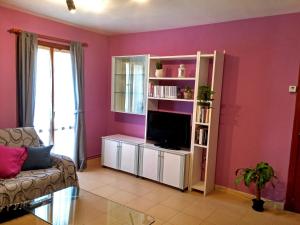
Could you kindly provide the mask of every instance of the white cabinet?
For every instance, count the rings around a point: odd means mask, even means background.
[[[134,114],[145,114],[146,83],[146,78],[148,71],[148,55],[137,55],[133,56],[112,56],[112,84],[111,107],[111,111],[118,112]]]
[[[106,139],[102,141],[102,165],[116,169],[118,169],[119,165],[118,164],[119,144],[121,144],[117,141],[111,140],[109,140]]]
[[[160,152],[149,148],[144,148],[140,149],[140,164],[139,175],[146,178],[157,181],[159,181],[159,168]]]
[[[120,165],[119,169],[126,172],[134,174],[137,174],[138,155],[138,146],[133,144],[121,143],[120,148]]]
[[[153,180],[184,190],[188,185],[188,179],[189,157],[189,152],[172,150],[167,150],[148,144],[144,144],[146,145],[141,145],[139,151],[140,155],[139,162],[139,176],[147,178]]]
[[[102,148],[101,159],[102,165],[108,167],[112,168],[137,175],[138,173],[138,152],[139,144],[143,143],[143,139],[131,137],[123,135],[112,135],[110,136],[102,137]]]
[[[168,185],[176,187],[182,187],[183,175],[183,170],[182,166],[184,166],[184,157],[180,155],[172,154],[165,152],[161,152],[161,172],[162,170],[161,178],[161,182]]]

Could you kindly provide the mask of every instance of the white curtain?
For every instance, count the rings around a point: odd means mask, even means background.
[[[54,146],[51,152],[67,156],[73,160],[75,159],[74,148],[74,142],[75,138],[74,131],[75,115],[74,117],[75,109],[72,70],[70,51],[53,50],[53,60],[54,76],[52,79],[51,51],[50,48],[40,46],[38,49],[37,65],[36,92],[36,105],[35,110],[34,125],[40,137],[45,145],[54,144]]]
[[[39,46],[37,55],[37,63],[36,88],[36,104],[34,116],[34,126],[39,136],[45,145],[52,144],[51,132],[52,110],[52,72],[51,59],[50,48],[44,47]]]
[[[52,152],[68,156],[74,161],[75,159],[74,147],[75,137],[74,131],[75,117],[75,108],[74,93],[73,88],[74,84],[72,74],[71,56],[69,51],[64,51],[54,50],[54,108],[54,148]]]

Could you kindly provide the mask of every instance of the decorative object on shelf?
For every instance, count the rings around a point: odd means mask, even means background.
[[[157,62],[156,63],[156,67],[155,76],[158,77],[163,77],[164,75],[163,66],[161,62],[159,61]]]
[[[180,64],[179,68],[178,69],[178,77],[181,78],[185,77],[185,68],[184,64]]]
[[[245,185],[250,188],[251,183],[254,183],[256,187],[256,198],[252,199],[253,203],[252,208],[256,211],[262,212],[264,210],[263,206],[264,202],[261,198],[261,192],[262,190],[268,182],[272,182],[271,183],[274,188],[275,186],[272,181],[273,178],[277,178],[274,173],[272,166],[265,162],[261,162],[257,164],[255,168],[241,168],[236,170],[236,176],[235,183],[238,184],[243,180]]]
[[[201,85],[203,86],[199,86],[198,91],[198,95],[199,105],[201,106],[205,106],[210,107],[210,101],[213,101],[212,96],[215,92],[211,90],[211,87],[206,85]]]
[[[187,86],[183,89],[183,95],[184,99],[192,99],[193,97],[193,89],[191,87]]]
[[[160,98],[175,99],[177,98],[177,86],[172,86],[154,85],[153,83],[149,83],[149,88],[148,97]]]

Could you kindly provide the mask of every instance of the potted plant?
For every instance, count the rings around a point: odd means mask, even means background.
[[[192,99],[193,97],[193,89],[191,87],[187,86],[183,89],[183,95],[184,99]]]
[[[163,77],[164,76],[163,71],[163,66],[161,62],[159,61],[157,62],[156,63],[156,67],[155,76],[158,77]]]
[[[214,91],[212,91],[210,86],[204,85],[200,86],[199,85],[198,92],[198,97],[199,103],[197,103],[201,106],[205,106],[210,107],[210,102],[213,101],[212,96],[214,93]]]
[[[256,198],[252,199],[253,203],[252,208],[257,211],[261,212],[264,210],[263,206],[264,202],[261,198],[261,192],[262,190],[268,182],[271,182],[272,186],[275,187],[272,181],[273,178],[276,178],[273,168],[268,163],[264,162],[261,162],[257,164],[255,168],[241,168],[236,170],[236,176],[235,183],[238,184],[243,180],[245,185],[250,188],[251,183],[254,183],[255,185]]]

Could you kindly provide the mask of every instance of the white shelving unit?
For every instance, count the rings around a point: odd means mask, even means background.
[[[172,112],[173,110],[160,109],[160,104],[170,103],[173,104],[188,104],[192,109],[194,102],[194,97],[190,99],[184,99],[182,95],[180,98],[177,94],[172,98],[157,97],[149,96],[149,83],[156,85],[176,86],[178,89],[183,88],[187,84],[194,89],[196,80],[196,72],[199,64],[197,61],[197,54],[193,55],[160,56],[149,56],[149,70],[147,82],[147,91],[146,112],[150,110],[155,111],[163,111]],[[145,144],[141,145],[140,172],[140,176],[141,176],[184,190],[188,188],[189,178],[190,159],[191,149],[186,150],[174,150],[162,148],[154,146],[152,142],[147,139],[147,125],[145,127]],[[158,61],[162,62],[165,73],[165,77],[155,77],[155,65]],[[180,64],[184,64],[188,66],[186,69],[186,77],[178,77],[178,68]],[[145,120],[147,122],[147,112]],[[152,163],[148,163],[152,158]],[[192,115],[192,111],[188,114]],[[188,112],[181,112],[185,114]]]
[[[218,137],[220,106],[222,87],[224,53],[215,51],[211,54],[203,54],[199,51],[194,55],[160,56],[136,56],[137,58],[131,56],[119,57],[113,58],[112,106],[112,110],[118,112],[140,114],[146,113],[145,120],[146,122],[144,139],[135,138],[122,135],[113,135],[102,138],[102,165],[130,173],[153,180],[184,190],[188,187],[189,191],[195,190],[203,192],[206,195],[214,190],[215,180],[215,172]],[[191,148],[179,151],[161,148],[153,145],[151,141],[147,139],[147,118],[149,110],[155,111],[172,112],[180,113],[177,108],[184,114],[190,114],[192,119],[191,124]],[[149,95],[149,83],[159,86],[173,87],[172,91],[187,85],[194,89],[194,94],[192,99],[185,99],[181,96],[176,94],[168,95],[163,95],[169,97],[159,97]],[[198,88],[202,85],[206,85],[210,86],[213,92],[213,101],[209,102],[211,108],[207,110],[208,116],[203,120],[198,120],[197,111],[199,103],[197,99],[198,93]],[[148,75],[145,84],[140,78],[140,87],[145,87],[141,96],[137,97],[128,93],[127,97],[120,97],[118,91],[126,92],[127,86],[134,90],[137,84],[132,83],[133,77],[138,77],[139,73],[131,72],[136,63],[140,69],[134,69],[136,71],[147,71]],[[167,67],[165,77],[155,77],[155,65],[159,60]],[[133,106],[136,97],[141,103],[144,95],[146,97],[145,106],[138,110],[133,110],[131,106]],[[177,69],[180,64],[187,64],[186,77],[177,77]],[[199,136],[198,132],[199,128],[204,128],[207,135],[205,142],[198,142]],[[171,92],[167,88],[166,92]],[[177,107],[172,108],[173,104]]]
[[[194,88],[196,77],[196,72],[197,68],[196,68],[199,64],[197,61],[197,54],[193,55],[187,55],[165,56],[149,56],[149,67],[148,80],[147,91],[148,95],[146,103],[146,110],[157,110],[160,101],[182,102],[185,103],[194,103],[194,98],[190,99],[178,98],[179,97],[173,98],[169,98],[149,96],[149,83],[152,83],[154,85],[160,85],[161,81],[170,84],[176,82],[175,86],[179,86],[185,82],[190,82]],[[166,75],[163,77],[155,77],[155,64],[159,61],[163,63],[163,64],[168,63],[174,63],[177,67],[172,69],[174,70],[170,72],[169,69],[165,71]],[[177,77],[177,69],[180,63],[191,63],[193,68],[190,70],[195,72],[194,73],[190,73],[183,77]],[[147,112],[145,116],[147,117]]]
[[[192,144],[191,155],[189,191],[195,190],[202,191],[206,195],[214,190],[215,182],[215,175],[216,159],[218,139],[219,120],[220,110],[220,105],[222,89],[223,66],[224,62],[224,53],[215,51],[213,54],[203,54],[199,51],[197,55],[199,63],[198,78],[195,85],[197,87],[204,85],[209,85],[214,93],[212,98],[215,99],[209,103],[211,108],[207,111],[209,113],[208,117],[210,121],[197,121],[197,107],[199,102],[195,97],[193,111],[192,138]],[[201,128],[207,130],[207,143],[205,146],[197,141],[197,130]],[[198,87],[195,91],[195,96],[198,96]]]

